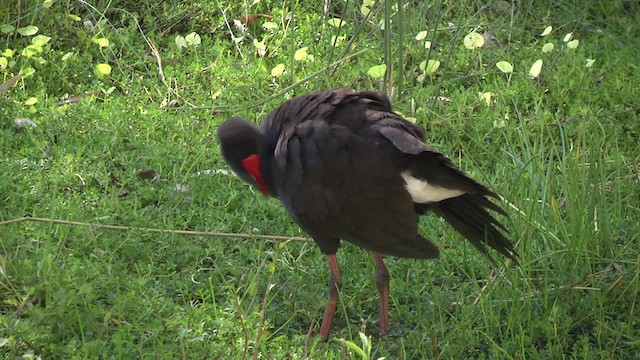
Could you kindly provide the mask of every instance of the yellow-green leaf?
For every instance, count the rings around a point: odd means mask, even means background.
[[[102,75],[109,75],[111,72],[111,67],[110,65],[105,63],[101,63],[101,64],[96,65],[96,69],[99,74]]]
[[[262,26],[265,30],[269,30],[276,29],[278,27],[276,23],[274,22],[264,22],[262,25]]]
[[[74,21],[78,22],[82,19],[78,16],[74,14],[67,14],[68,17]]]
[[[175,38],[175,43],[176,45],[179,49],[186,48],[188,45],[185,39],[182,35],[177,35]]]
[[[432,43],[430,42],[432,41],[425,41],[424,44],[425,49],[427,49],[431,48]]]
[[[266,42],[264,41],[258,41],[255,37],[253,40],[253,44],[256,49],[257,52],[260,57],[264,57],[266,55],[267,51]]]
[[[33,37],[31,41],[32,43],[33,44],[41,47],[47,44],[51,39],[51,37],[43,35],[38,35],[34,37]]]
[[[552,43],[547,43],[543,45],[542,50],[543,53],[548,53],[554,50],[554,44]]]
[[[331,40],[331,45],[333,46],[337,46],[341,44],[345,39],[346,41],[346,37],[345,35],[339,36],[332,35]]]
[[[549,35],[552,31],[553,30],[552,26],[547,26],[544,30],[544,31],[539,35],[543,37]]]
[[[64,55],[63,56],[61,60],[63,61],[66,61],[74,55],[74,52],[68,52]]]
[[[21,74],[23,78],[27,78],[31,76],[35,73],[35,69],[31,67],[27,67],[20,70],[20,74]]]
[[[0,57],[0,68],[5,69],[7,68],[8,64],[8,59],[5,57]]]
[[[17,31],[20,35],[25,36],[30,36],[34,35],[38,32],[39,28],[38,27],[33,25],[29,25],[29,26],[18,28]]]
[[[537,78],[540,74],[543,65],[543,61],[542,59],[538,59],[538,60],[534,62],[529,71],[529,73],[528,73],[531,78]]]
[[[281,63],[277,65],[271,70],[271,75],[274,77],[278,77],[282,75],[284,73],[285,69],[285,65]]]
[[[484,44],[484,37],[480,34],[474,31],[464,37],[464,46],[468,49],[476,49],[482,47]]]
[[[573,34],[570,32],[571,33],[567,33],[563,39],[563,42],[569,42],[572,38]]]
[[[299,49],[294,53],[294,59],[297,61],[305,60],[306,59],[308,55],[307,51],[308,47],[304,47]]]
[[[375,79],[379,79],[383,77],[384,77],[387,68],[386,64],[382,64],[380,65],[373,66],[368,70],[367,74],[371,77]]]
[[[109,46],[109,40],[106,38],[94,38],[93,37],[92,42],[96,44],[101,48],[105,48]]]
[[[483,92],[485,93],[480,93],[480,98],[486,102],[487,106],[491,106],[492,104],[492,98],[494,94],[490,92]]]
[[[427,61],[422,61],[419,65],[420,70],[427,74],[431,75],[432,74],[436,72],[440,66],[441,62],[438,60],[430,59]]]
[[[579,40],[575,39],[573,40],[572,40],[567,43],[567,47],[570,49],[574,49],[578,47],[579,43]]]
[[[26,47],[21,51],[21,55],[25,56],[26,57],[31,57],[40,53],[41,51],[42,53],[42,49],[41,47],[37,45],[32,44]]]
[[[420,32],[415,36],[415,40],[416,40],[420,41],[425,39],[427,35],[427,31],[425,30]]]
[[[334,18],[327,20],[327,23],[332,26],[335,27],[340,27],[345,25],[346,23],[346,22],[339,18]]]
[[[501,71],[504,73],[512,73],[513,71],[513,65],[506,61],[500,61],[496,63],[496,67]]]
[[[16,29],[15,26],[9,24],[5,24],[0,27],[0,32],[7,34],[12,32]]]
[[[4,52],[3,50],[2,56],[6,57],[10,58],[8,57],[13,57],[14,53],[15,52],[11,49],[7,48],[7,50],[6,48]]]
[[[201,43],[201,37],[195,32],[193,32],[185,36],[185,41],[191,46],[196,47],[200,45]]]
[[[594,59],[587,59],[586,62],[585,67],[589,68],[592,67],[596,60]]]
[[[53,4],[53,0],[44,0],[42,6],[43,4],[43,8],[48,8],[52,6]]]
[[[345,345],[353,351],[358,354],[359,357],[363,359],[367,359],[369,358],[363,349],[358,346],[358,345],[351,341],[343,339],[339,339],[340,342]]]
[[[35,105],[38,101],[39,100],[35,97],[30,97],[25,101],[25,105],[30,106]]]
[[[367,16],[371,10],[371,7],[375,4],[375,0],[363,0],[362,5],[360,9],[361,13],[363,16]]]

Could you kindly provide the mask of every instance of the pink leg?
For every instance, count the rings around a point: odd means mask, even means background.
[[[375,277],[379,295],[379,311],[380,335],[384,336],[388,333],[389,323],[389,273],[383,261],[383,258],[381,254],[374,252],[372,254],[376,267],[376,273]]]
[[[327,304],[325,308],[324,315],[320,330],[320,338],[324,340],[328,340],[332,322],[337,306],[339,295],[339,291],[342,281],[336,254],[332,254],[327,256],[330,271],[329,286],[329,295]]]

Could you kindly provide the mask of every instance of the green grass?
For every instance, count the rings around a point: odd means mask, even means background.
[[[640,11],[638,3],[611,1],[543,3],[530,1],[499,2],[405,2],[402,8],[380,5],[366,19],[358,2],[334,2],[326,15],[320,2],[197,2],[150,4],[126,1],[96,2],[92,8],[70,0],[43,9],[42,2],[22,1],[0,10],[0,23],[20,28],[33,24],[53,40],[31,59],[21,53],[34,37],[0,32],[0,49],[14,49],[13,65],[0,69],[0,85],[27,67],[36,71],[0,96],[0,222],[27,216],[94,223],[165,229],[304,236],[275,199],[262,198],[236,178],[206,171],[226,169],[215,140],[216,126],[233,113],[259,121],[283,100],[309,91],[344,86],[356,89],[389,89],[397,110],[426,128],[428,144],[448,154],[463,169],[502,195],[511,216],[506,222],[521,258],[521,266],[492,267],[442,221],[430,216],[421,220],[422,233],[445,249],[440,259],[429,261],[387,259],[391,275],[391,336],[376,337],[378,310],[372,262],[364,251],[346,243],[338,253],[344,284],[330,342],[306,337],[312,321],[317,333],[326,299],[328,271],[324,257],[312,242],[157,234],[140,230],[124,231],[35,222],[0,225],[0,353],[6,358],[196,358],[337,359],[362,357],[341,338],[363,347],[359,332],[372,336],[370,358],[405,359],[433,358],[450,359],[633,359],[640,350],[640,312],[637,302],[640,286],[640,154],[638,150],[640,97],[637,52],[640,41]],[[249,14],[267,14],[274,18],[257,18],[248,31],[268,48],[261,57],[251,41],[232,42],[225,23]],[[474,29],[497,39],[474,51],[464,48],[463,37]],[[203,44],[178,51],[174,37],[196,31]],[[442,62],[435,75],[420,80],[420,63],[428,57]],[[369,68],[386,62],[390,83],[366,75]],[[55,105],[60,98],[88,93],[96,95],[65,106]],[[535,60],[544,59],[541,77],[532,80],[526,75]],[[16,132],[15,118],[29,118],[39,126]],[[568,49],[562,39],[569,31],[581,42],[576,49]],[[112,74],[98,77],[94,69],[99,62],[111,64]],[[509,77],[494,66],[504,59],[515,66]],[[141,180],[136,174],[153,168],[159,175],[158,180]],[[146,38],[156,45],[162,65],[163,80]],[[297,61],[293,54],[304,46],[314,59]],[[69,13],[98,25],[93,34]],[[431,50],[413,37],[425,29]],[[285,64],[284,74],[274,78],[270,72],[277,64]],[[334,16],[346,21],[341,29],[326,24]],[[111,45],[101,49],[91,39],[107,37]],[[555,43],[555,50],[545,55],[540,50],[546,41]],[[492,107],[478,96],[484,92],[494,93]],[[387,34],[381,28],[386,10],[391,15]],[[545,38],[538,36],[549,24],[555,29]],[[331,36],[345,36],[337,46],[331,46]],[[264,22],[274,22],[275,29],[264,29]],[[592,67],[585,67],[586,59],[596,59]]]

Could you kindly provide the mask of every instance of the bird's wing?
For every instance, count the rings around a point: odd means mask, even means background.
[[[313,119],[302,121],[282,131],[274,152],[273,172],[278,190],[278,196],[294,219],[301,227],[316,239],[341,238],[373,251],[395,256],[419,258],[435,257],[438,253],[436,248],[418,235],[417,218],[413,202],[404,187],[404,181],[393,164],[392,157],[376,139],[366,137],[343,124]],[[337,249],[323,247],[322,241],[318,241],[323,251],[329,253]]]
[[[432,210],[443,218],[460,233],[471,242],[473,246],[486,255],[486,244],[504,255],[516,261],[516,253],[514,247],[502,233],[507,229],[487,211],[494,211],[502,215],[507,215],[503,209],[491,201],[488,197],[499,198],[496,194],[464,173],[444,155],[427,146],[423,141],[421,129],[393,112],[369,110],[368,118],[374,129],[392,143],[404,156],[399,156],[405,180],[416,204],[416,208],[420,213]],[[419,191],[430,192],[427,194],[414,194],[410,185],[416,186]]]

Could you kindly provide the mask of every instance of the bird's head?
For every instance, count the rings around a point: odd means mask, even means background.
[[[244,119],[237,117],[231,117],[218,127],[217,134],[219,140],[221,152],[225,160],[236,174],[243,180],[258,188],[267,197],[268,192],[261,168],[261,161],[259,153],[259,145],[263,136],[258,126]]]

